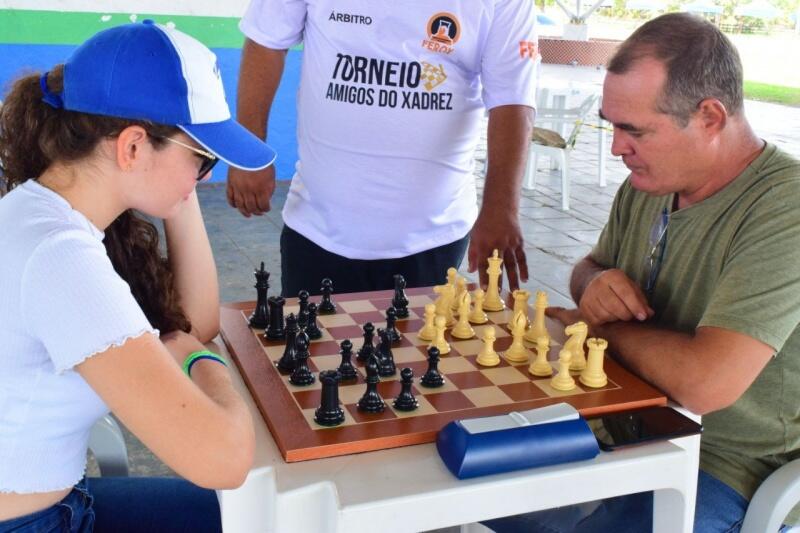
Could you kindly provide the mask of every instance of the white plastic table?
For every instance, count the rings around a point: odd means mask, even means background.
[[[476,522],[482,520],[650,490],[654,490],[654,529],[655,533],[692,532],[699,452],[699,436],[686,437],[599,455],[592,460],[458,481],[446,468],[432,443],[428,444],[297,463],[285,463],[235,366],[230,365],[234,383],[249,405],[254,418],[257,444],[255,464],[243,486],[235,490],[218,491],[223,528],[226,533],[255,532],[303,533],[414,532]],[[218,339],[219,350],[227,356],[224,344]]]

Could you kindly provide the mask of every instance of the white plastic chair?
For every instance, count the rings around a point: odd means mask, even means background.
[[[790,510],[800,501],[800,459],[796,459],[775,470],[759,487],[750,502],[741,529],[741,533],[777,533]],[[799,532],[800,528],[789,528],[793,532]]]
[[[557,160],[561,175],[561,206],[564,211],[569,210],[569,155],[575,145],[580,129],[599,97],[595,94],[586,96],[578,107],[570,108],[541,108],[537,110],[536,122],[550,124],[557,130],[561,130],[562,126],[571,127],[566,138],[562,138],[563,142],[555,146],[542,144],[533,139],[530,145],[525,175],[523,181],[523,189],[530,190],[535,188],[538,157],[542,155]],[[558,135],[558,131],[549,132]]]
[[[118,424],[111,415],[106,415],[93,426],[90,436],[89,446],[97,461],[101,475],[112,477],[127,477],[129,473],[129,467],[127,449],[122,432]]]

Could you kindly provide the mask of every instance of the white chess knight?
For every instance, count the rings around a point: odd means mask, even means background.
[[[584,344],[588,334],[588,326],[583,320],[566,327],[564,331],[566,335],[570,336],[564,344],[564,349],[568,349],[572,355],[571,370],[580,371],[586,367],[586,360],[584,348]]]

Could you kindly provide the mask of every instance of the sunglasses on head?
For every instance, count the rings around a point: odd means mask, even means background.
[[[202,162],[198,172],[197,181],[202,181],[219,161],[219,159],[212,153],[194,147],[177,140],[170,137],[155,136],[151,135],[152,137],[167,141],[178,145],[190,150],[202,158]]]

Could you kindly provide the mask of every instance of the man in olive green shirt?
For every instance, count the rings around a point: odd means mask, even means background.
[[[583,319],[589,323],[593,334],[607,339],[618,360],[704,420],[695,523],[695,532],[738,531],[750,498],[764,478],[781,465],[800,456],[800,248],[800,163],[754,134],[743,113],[741,63],[731,43],[718,29],[704,20],[684,13],[665,15],[645,24],[623,44],[609,63],[600,114],[614,126],[612,153],[621,157],[631,173],[618,192],[606,226],[592,252],[575,266],[570,285],[578,310],[552,308],[547,312],[567,324]],[[548,524],[542,531],[649,531],[652,516],[640,516],[642,496],[618,498],[592,515],[559,522],[547,511],[526,516],[525,531],[537,531],[536,524]],[[511,519],[488,524],[497,531],[510,531]],[[792,512],[785,523],[797,523],[797,512]],[[625,502],[638,502],[638,511]]]

